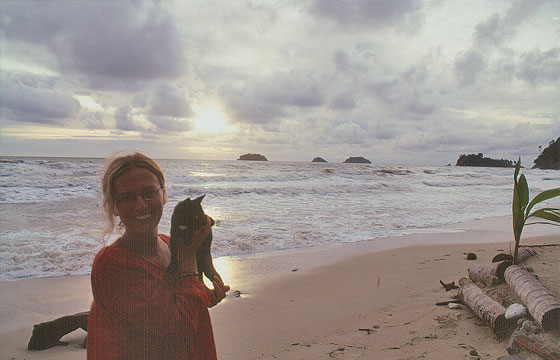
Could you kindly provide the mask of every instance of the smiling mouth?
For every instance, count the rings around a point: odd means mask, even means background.
[[[135,216],[134,218],[137,220],[144,220],[148,219],[151,215],[151,213],[148,214],[140,216]]]

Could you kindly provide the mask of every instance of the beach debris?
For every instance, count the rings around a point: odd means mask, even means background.
[[[526,261],[529,257],[536,255],[536,251],[534,249],[527,247],[520,247],[518,250],[518,262],[522,262]],[[493,264],[494,262],[509,261],[513,261],[513,255],[510,253],[498,253],[492,260]]]
[[[453,300],[451,300],[439,302],[436,303],[437,306],[447,306],[452,303],[461,304],[461,300],[455,299]]]
[[[477,255],[474,253],[471,252],[467,253],[466,259],[469,260],[475,260],[477,259]]]
[[[474,282],[483,282],[487,276],[497,276],[499,284],[504,281],[504,273],[507,268],[511,265],[511,261],[503,261],[501,262],[485,264],[476,264],[472,266],[468,269],[469,278]]]
[[[513,326],[509,321],[505,319],[505,313],[506,309],[500,304],[484,293],[477,285],[467,278],[462,278],[459,282],[461,286],[459,290],[459,296],[463,303],[471,309],[477,316],[488,324],[499,340],[505,339],[513,331]]]
[[[560,300],[533,275],[524,268],[517,265],[511,265],[505,272],[505,281],[510,287],[520,298],[527,307],[529,312],[539,325],[540,325],[546,330],[560,330]]]
[[[357,330],[362,331],[369,333],[368,334],[368,335],[374,332],[376,332],[376,330],[372,328],[361,328]]]
[[[241,293],[242,295],[241,291],[237,290],[233,291],[229,296],[236,297],[238,298],[241,297]]]
[[[449,309],[462,309],[462,308],[461,304],[455,303],[449,303],[448,306]]]
[[[80,328],[87,332],[89,312],[82,312],[73,315],[65,316],[58,318],[54,320],[34,325],[33,332],[28,344],[28,350],[42,350],[61,345],[65,347],[68,343],[60,341],[63,336]]]
[[[492,287],[497,286],[500,282],[499,278],[496,276],[492,275],[488,275],[481,281],[488,287]]]
[[[479,356],[478,352],[477,351],[473,349],[474,350],[472,350],[468,353],[472,356]]]
[[[440,283],[444,288],[445,286],[446,291],[449,291],[453,289],[458,289],[458,286],[456,286],[454,281],[453,281],[450,283],[445,283],[441,280],[440,279]]]
[[[499,357],[498,360],[525,360],[524,358],[517,355],[504,355],[506,356]]]
[[[505,316],[506,319],[515,321],[521,318],[522,318],[526,317],[527,313],[527,311],[526,307],[521,304],[515,303],[509,306],[506,311]]]
[[[520,329],[521,333],[528,335],[538,334],[541,333],[541,328],[534,322],[529,320],[525,320],[522,324]]]
[[[543,358],[543,359],[560,360],[560,349],[556,348],[552,348],[545,345],[541,342],[524,334],[516,333],[511,337],[507,347],[507,350],[510,355],[517,354],[521,350],[525,350],[537,355]]]
[[[300,269],[298,268],[294,268],[290,271],[295,272],[296,272]]]
[[[340,347],[328,353],[329,357],[331,358],[335,358],[346,350],[344,347]]]

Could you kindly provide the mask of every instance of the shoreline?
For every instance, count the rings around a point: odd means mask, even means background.
[[[396,237],[380,238],[369,241],[303,248],[215,259],[216,267],[233,290],[223,302],[210,310],[219,359],[312,358],[328,358],[342,355],[346,358],[433,358],[434,353],[445,352],[447,358],[463,357],[470,352],[458,344],[477,349],[481,355],[505,355],[505,344],[496,342],[489,328],[477,325],[470,310],[452,310],[432,305],[437,301],[445,300],[451,295],[439,284],[439,280],[452,281],[467,276],[467,267],[475,263],[463,259],[466,251],[475,251],[479,256],[478,262],[488,261],[499,250],[508,250],[513,240],[509,217],[498,217],[438,227]],[[30,351],[26,349],[34,324],[67,315],[89,310],[92,298],[88,275],[9,280],[0,281],[0,354],[6,358],[21,359],[86,359],[85,351],[79,347],[86,333],[79,329],[63,339],[71,344],[40,351]],[[535,225],[524,230],[522,244],[560,243],[560,234],[555,226]],[[233,295],[236,290],[241,292],[239,298]]]

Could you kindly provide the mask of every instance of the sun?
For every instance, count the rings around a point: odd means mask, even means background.
[[[212,107],[204,107],[196,110],[198,116],[194,120],[194,122],[196,129],[202,132],[224,132],[232,129],[227,123],[227,118],[225,114],[220,109]]]

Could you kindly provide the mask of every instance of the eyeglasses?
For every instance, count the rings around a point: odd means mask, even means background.
[[[145,188],[138,194],[130,192],[123,193],[117,196],[117,203],[122,206],[131,206],[135,204],[138,196],[139,196],[145,201],[150,201],[155,199],[159,192],[163,187],[158,188],[154,187]]]

